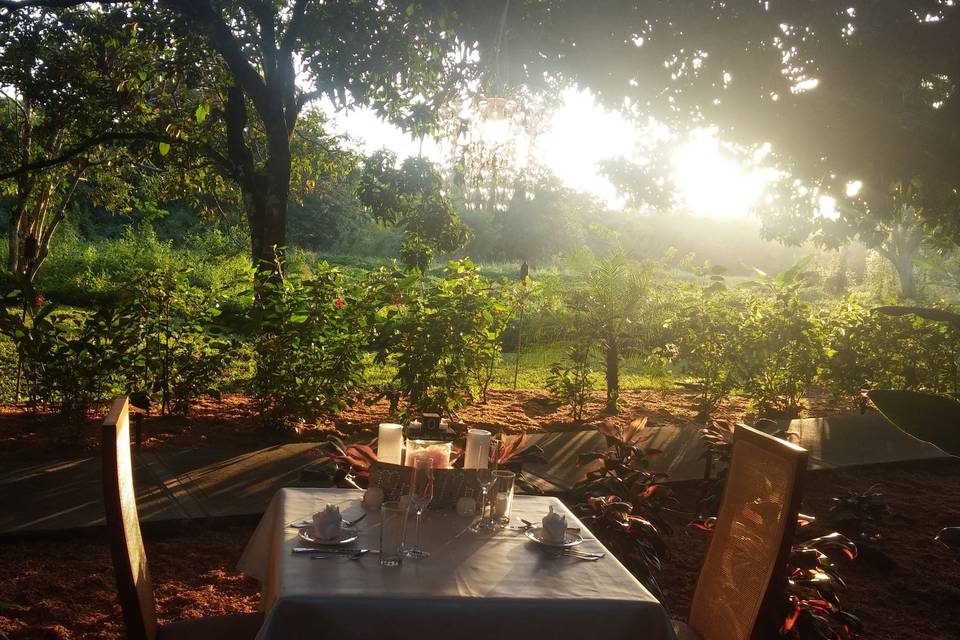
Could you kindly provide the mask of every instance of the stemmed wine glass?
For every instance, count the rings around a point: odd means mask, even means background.
[[[493,516],[494,505],[490,503],[490,510],[489,517],[486,513],[489,492],[497,481],[492,469],[486,468],[479,468],[474,471],[476,471],[477,479],[482,491],[481,516],[480,520],[471,527],[471,530],[475,532],[484,531],[491,531],[497,528]]]
[[[414,458],[413,475],[410,492],[411,505],[416,509],[416,530],[415,545],[413,549],[405,550],[405,555],[413,559],[421,559],[429,557],[429,552],[424,551],[420,545],[420,537],[421,521],[423,512],[433,499],[434,489],[434,459],[426,456],[418,456]]]

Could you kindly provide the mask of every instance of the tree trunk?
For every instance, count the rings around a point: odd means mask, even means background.
[[[915,277],[915,264],[920,252],[923,236],[922,228],[916,214],[916,210],[911,207],[902,206],[898,211],[900,217],[897,223],[893,225],[886,241],[879,252],[892,262],[897,272],[900,283],[900,298],[905,299],[916,299],[918,294]]]
[[[903,299],[917,299],[917,291],[914,267],[914,261],[912,256],[896,256],[893,260],[899,279],[900,285],[900,294]]]
[[[608,343],[606,350],[606,393],[607,411],[611,413],[617,413],[618,409],[619,389],[619,349],[617,343],[612,341]]]
[[[234,86],[229,89],[225,115],[227,127],[228,153],[241,191],[251,237],[251,256],[256,273],[257,291],[259,297],[262,283],[282,277],[283,252],[286,242],[286,219],[291,169],[291,156],[288,131],[279,97],[270,102],[276,109],[269,113],[259,113],[267,138],[267,158],[261,170],[257,168],[251,151],[244,137],[247,121],[245,95],[240,87]]]
[[[288,141],[285,133],[280,140],[270,140],[270,156],[263,172],[259,173],[253,183],[245,188],[243,193],[251,236],[252,258],[259,282],[276,279],[282,277],[284,251],[286,244],[286,222],[290,175],[290,154]]]

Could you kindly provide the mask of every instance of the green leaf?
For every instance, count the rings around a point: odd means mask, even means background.
[[[206,118],[209,113],[210,107],[206,103],[202,103],[197,106],[195,113],[195,117],[198,124],[202,124]]]
[[[170,149],[170,144],[165,142],[160,142],[158,145],[159,152],[161,156],[165,156],[169,153]]]
[[[409,18],[410,17],[414,14],[415,9],[415,5],[416,4],[412,3],[407,6],[406,10],[406,14]]]

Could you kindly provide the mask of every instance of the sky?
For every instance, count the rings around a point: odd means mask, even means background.
[[[647,136],[654,135],[649,129],[642,129],[620,114],[600,107],[588,91],[570,88],[563,93],[560,107],[549,115],[546,129],[534,142],[530,152],[537,160],[549,168],[567,187],[594,195],[613,208],[621,208],[623,203],[613,186],[598,171],[597,163],[605,159],[619,157],[635,157]],[[682,200],[692,213],[715,218],[737,219],[750,216],[750,206],[762,197],[765,183],[770,179],[770,173],[740,165],[723,147],[712,130],[701,130],[684,139],[676,141],[671,160],[674,180],[681,190]],[[403,157],[418,154],[419,144],[410,135],[380,119],[368,109],[356,109],[349,112],[332,113],[331,122],[336,132],[348,134],[366,154],[385,147]],[[436,141],[428,139],[424,141],[423,154],[437,162],[444,162],[443,151]]]

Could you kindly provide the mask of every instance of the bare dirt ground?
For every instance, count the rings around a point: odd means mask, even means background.
[[[960,566],[949,551],[931,541],[940,527],[960,525],[960,460],[943,460],[814,472],[807,481],[803,511],[819,518],[804,534],[812,536],[836,530],[855,536],[859,532],[830,513],[831,498],[875,486],[894,512],[873,528],[883,536],[879,548],[839,567],[849,587],[840,595],[846,609],[862,618],[866,626],[864,637],[897,640],[924,638],[943,640],[960,638]],[[119,638],[123,635],[109,554],[101,539],[86,537],[63,540],[22,539],[0,543],[0,629],[10,640]],[[146,538],[161,620],[253,610],[259,598],[258,584],[232,570],[253,530],[253,524]],[[191,418],[147,418],[148,447],[228,446],[298,439],[320,441],[333,432],[364,439],[388,416],[386,402],[354,408],[339,416],[286,436],[262,432],[249,399],[230,395],[221,400],[200,402]],[[0,413],[0,460],[14,456],[55,457],[93,452],[97,446],[97,422],[93,417],[80,438],[68,437],[51,416],[32,417],[21,409],[4,408]],[[494,391],[487,404],[469,408],[458,416],[463,423],[499,427],[513,432],[572,428],[564,410],[551,404],[543,391]],[[624,410],[617,417],[603,415],[600,395],[592,399],[587,425],[634,420],[646,415],[653,424],[689,424],[695,420],[695,398],[688,392],[637,391],[624,393]],[[702,534],[679,524],[668,540],[669,554],[661,578],[672,615],[684,617],[706,544]],[[751,418],[746,401],[734,397],[720,413],[732,419]],[[806,415],[828,415],[841,410],[824,398],[811,398]],[[691,512],[697,496],[697,486],[687,483],[678,487],[678,495]]]

